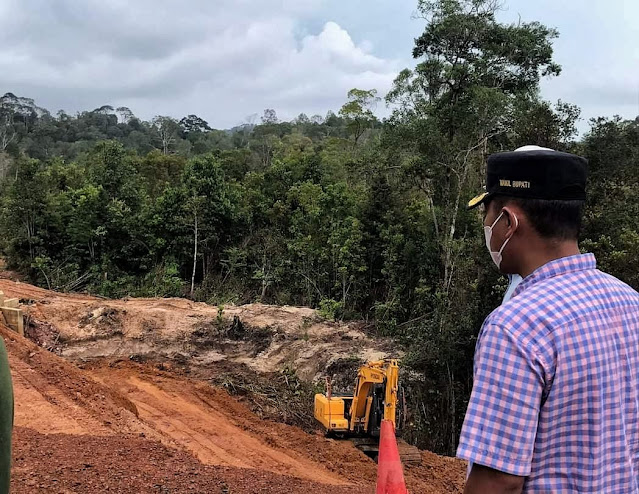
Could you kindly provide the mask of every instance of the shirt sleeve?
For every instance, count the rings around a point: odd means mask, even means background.
[[[530,472],[544,382],[543,366],[530,351],[526,351],[508,330],[497,325],[487,323],[482,330],[476,347],[473,388],[462,429],[457,457],[513,475],[528,476]]]

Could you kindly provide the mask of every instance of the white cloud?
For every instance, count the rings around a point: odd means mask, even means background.
[[[542,81],[542,95],[552,101],[561,100],[575,104],[582,109],[582,120],[579,124],[580,132],[586,132],[589,128],[589,119],[600,116],[611,116],[618,114],[625,118],[635,118],[639,113],[639,25],[636,21],[639,16],[639,3],[626,0],[584,0],[580,2],[558,2],[554,0],[508,0],[509,8],[502,17],[510,22],[517,22],[520,14],[524,21],[538,20],[548,26],[556,27],[561,34],[554,44],[555,51],[554,58],[563,68],[561,76]]]
[[[239,124],[245,116],[273,107],[283,119],[293,117],[300,112],[319,113],[339,109],[351,87],[386,91],[398,70],[415,65],[409,57],[413,39],[423,28],[423,22],[409,20],[417,0],[389,0],[380,3],[367,0],[211,0],[54,0],[1,0],[0,5],[0,90],[35,98],[38,103],[54,111],[61,107],[69,111],[90,109],[106,104],[130,106],[140,117],[149,118],[157,114],[183,115],[194,112],[220,127]],[[507,0],[508,10],[501,14],[501,19],[514,22],[536,20],[559,29],[561,36],[556,42],[555,59],[565,68],[561,76],[542,83],[543,96],[551,100],[561,99],[581,106],[585,120],[591,116],[620,114],[633,119],[638,113],[639,49],[639,3],[626,0],[559,2],[552,0]]]
[[[143,119],[164,113],[178,117],[194,112],[220,128],[241,123],[243,117],[268,107],[274,108],[282,118],[291,118],[303,111],[310,114],[339,109],[351,87],[374,88],[384,93],[401,67],[398,62],[374,56],[370,41],[355,42],[347,31],[334,22],[327,22],[322,30],[299,39],[296,34],[303,19],[314,14],[321,0],[252,0],[190,1],[188,6],[181,2],[148,0],[126,1],[14,0],[4,2],[0,12],[0,83],[3,90],[34,98],[40,104],[54,111],[60,108],[71,111],[90,109],[105,104],[128,106]]]

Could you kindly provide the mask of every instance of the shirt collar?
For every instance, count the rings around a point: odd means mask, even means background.
[[[556,276],[581,271],[596,269],[596,260],[594,254],[588,253],[561,258],[551,261],[540,267],[528,276],[518,285],[513,293],[512,297],[514,297],[529,287],[541,281]]]

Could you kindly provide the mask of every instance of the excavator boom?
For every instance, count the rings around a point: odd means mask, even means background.
[[[357,432],[368,432],[380,424],[370,422],[375,400],[380,401],[379,405],[383,406],[383,414],[375,419],[376,423],[382,419],[389,420],[396,426],[396,416],[398,381],[399,369],[396,360],[370,362],[360,367],[350,410],[350,432]]]

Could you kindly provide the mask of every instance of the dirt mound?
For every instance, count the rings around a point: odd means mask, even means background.
[[[252,468],[290,475],[325,483],[344,484],[346,480],[357,482],[374,480],[374,464],[350,445],[328,441],[322,437],[308,434],[297,428],[260,419],[245,406],[229,395],[226,391],[214,388],[204,383],[173,375],[148,365],[142,365],[131,362],[121,362],[111,365],[101,365],[90,370],[91,374],[124,394],[137,406],[141,419],[152,426],[163,436],[187,449],[205,464]],[[343,459],[345,455],[349,457],[348,468],[323,461],[330,458]],[[361,475],[361,464],[369,469],[369,475]]]
[[[39,347],[5,328],[0,327],[8,352],[13,377],[16,411],[15,426],[29,428],[45,434],[60,433],[73,435],[104,436],[135,434],[158,440],[170,447],[187,450],[205,464],[240,467],[288,475],[326,484],[341,485],[349,482],[308,457],[292,455],[275,441],[261,435],[257,429],[248,427],[252,423],[264,423],[224,391],[215,389],[202,382],[192,382],[184,378],[173,378],[170,374],[159,371],[151,372],[132,363],[121,368],[106,366],[91,373],[84,371]],[[262,424],[264,432],[280,424]],[[296,429],[292,433],[306,434]]]
[[[139,357],[148,355],[152,357],[187,358],[200,365],[226,360],[246,365],[259,372],[277,372],[287,367],[294,368],[301,378],[308,381],[317,380],[324,376],[327,368],[336,361],[372,360],[402,354],[389,341],[368,339],[358,323],[338,323],[323,320],[314,309],[299,307],[281,307],[258,304],[218,307],[177,298],[163,299],[134,299],[110,300],[78,294],[60,294],[22,283],[0,279],[0,289],[8,296],[21,299],[28,318],[36,324],[48,323],[56,334],[56,342],[63,356],[73,359],[80,359],[135,355]]]
[[[331,494],[365,494],[374,492],[373,487],[319,485],[311,482],[262,471],[204,465],[187,453],[168,448],[160,443],[139,437],[107,436],[103,437],[56,434],[44,435],[30,429],[17,427],[14,436],[14,465],[12,479],[12,494],[30,494],[34,492],[61,493],[79,493],[112,492],[124,494],[155,493],[244,493],[305,494],[316,492]]]

